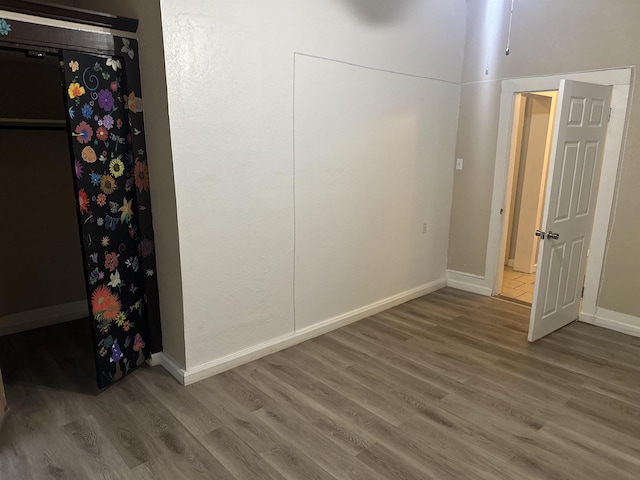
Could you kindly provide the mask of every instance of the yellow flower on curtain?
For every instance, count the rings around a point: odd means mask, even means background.
[[[111,174],[114,178],[118,178],[119,177],[124,173],[125,169],[124,163],[120,160],[120,157],[117,158],[110,161],[109,170]]]
[[[124,197],[122,207],[118,208],[121,213],[120,219],[121,223],[125,223],[130,221],[131,217],[133,216],[132,205],[133,200],[128,200]]]
[[[72,99],[81,96],[85,94],[85,88],[78,83],[75,83],[71,82],[68,88],[68,94],[70,99]]]
[[[117,189],[117,185],[115,179],[110,175],[103,175],[100,180],[100,187],[103,193],[107,195],[112,193]]]

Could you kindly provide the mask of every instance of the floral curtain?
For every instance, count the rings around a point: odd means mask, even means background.
[[[163,351],[159,304],[158,285],[155,275],[156,267],[154,236],[152,221],[151,198],[151,192],[149,186],[149,171],[147,161],[147,157],[140,75],[137,52],[138,45],[136,40],[119,37],[115,37],[116,45],[116,50],[123,54],[123,68],[126,74],[127,89],[123,90],[131,130],[133,134],[131,138],[131,146],[134,153],[134,177],[136,181],[137,209],[137,218],[140,243],[140,259],[148,280],[144,283],[144,291],[147,304],[147,312],[150,334],[150,346],[153,353]]]
[[[90,313],[92,320],[98,383],[102,389],[145,362],[152,351],[161,350],[161,342],[153,234],[151,223],[150,193],[142,117],[143,104],[139,94],[139,80],[131,42],[127,42],[128,50],[120,49],[128,59],[129,69],[136,68],[131,77],[135,86],[130,85],[124,57],[103,57],[68,51],[62,52],[68,118],[71,126],[70,137],[77,195],[77,208],[82,238]]]

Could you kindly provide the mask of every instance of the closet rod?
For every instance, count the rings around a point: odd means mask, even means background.
[[[0,118],[0,129],[27,129],[50,130],[67,130],[67,124],[65,120],[43,119],[8,118]]]

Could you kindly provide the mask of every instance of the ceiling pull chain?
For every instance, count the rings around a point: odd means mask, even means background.
[[[489,13],[490,23],[489,27],[491,32],[494,29],[495,17],[496,4],[490,1],[487,8],[491,9]],[[489,48],[487,48],[485,67],[484,74],[489,76],[489,63],[490,53],[491,53]]]
[[[507,57],[510,53],[510,41],[512,25],[513,12],[514,8],[514,4],[515,0],[512,0],[511,3],[510,15],[509,22],[509,28],[508,33],[507,44],[505,52],[505,54]]]

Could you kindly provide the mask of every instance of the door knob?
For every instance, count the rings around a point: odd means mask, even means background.
[[[547,235],[548,238],[550,239],[557,240],[559,237],[559,233],[554,233],[551,231],[549,231]]]
[[[536,236],[541,237],[542,240],[546,239],[545,238],[546,233],[544,231],[536,230],[535,233]]]

